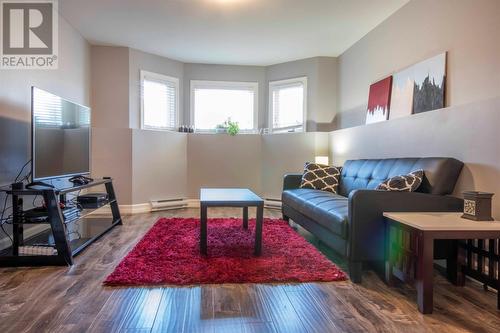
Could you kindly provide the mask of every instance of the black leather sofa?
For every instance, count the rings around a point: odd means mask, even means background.
[[[301,174],[287,174],[284,178],[282,197],[282,213],[285,220],[291,219],[314,235],[322,242],[347,259],[350,279],[360,284],[363,267],[369,267],[382,274],[384,270],[385,242],[383,212],[426,211],[463,211],[463,200],[449,196],[453,191],[464,163],[452,158],[400,158],[389,159],[347,160],[343,166],[338,190],[338,194],[317,190],[300,188]],[[416,192],[391,192],[374,190],[379,183],[388,178],[411,172],[418,169],[423,169],[425,173],[423,182]],[[450,255],[453,250],[450,241],[437,241],[435,245],[435,259],[452,259]]]

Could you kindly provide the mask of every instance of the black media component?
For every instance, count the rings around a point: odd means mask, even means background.
[[[107,193],[89,193],[87,194],[81,195],[77,197],[77,203],[83,208],[97,208],[108,202],[109,197]]]

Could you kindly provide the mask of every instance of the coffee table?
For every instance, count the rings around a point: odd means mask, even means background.
[[[208,207],[243,207],[243,228],[248,229],[248,207],[257,207],[256,219],[255,240],[255,248],[254,253],[257,257],[261,255],[263,211],[264,200],[248,189],[236,188],[202,188],[200,191],[200,223],[201,227],[200,234],[200,251],[203,255],[207,255],[207,213]]]

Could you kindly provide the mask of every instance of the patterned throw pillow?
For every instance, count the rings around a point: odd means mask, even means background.
[[[421,184],[423,180],[424,172],[423,170],[417,170],[405,175],[400,175],[392,177],[384,181],[377,186],[376,190],[391,191],[409,192],[413,192],[417,190]]]
[[[339,183],[339,179],[341,171],[341,167],[328,166],[310,162],[305,164],[305,166],[300,187],[303,188],[315,189],[337,193],[337,188]]]

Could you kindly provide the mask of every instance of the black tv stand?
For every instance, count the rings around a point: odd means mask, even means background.
[[[39,181],[35,181],[26,185],[27,190],[28,189],[31,189],[35,187],[39,187],[54,188],[54,186],[50,184],[43,182]]]
[[[122,221],[111,178],[96,179],[87,184],[75,185],[60,189],[47,187],[37,188],[12,189],[6,192],[12,196],[13,218],[13,246],[0,252],[0,267],[23,266],[68,265],[73,265],[73,258],[93,242],[101,237],[117,225],[122,224]],[[94,209],[81,209],[78,217],[65,218],[60,203],[65,200],[68,193],[74,192],[100,185],[104,185],[109,199]],[[46,218],[41,222],[35,222],[26,219],[25,211],[23,207],[23,197],[37,195],[44,197],[46,208]],[[20,254],[19,246],[36,245],[54,246],[57,253],[52,255],[32,255]],[[51,229],[24,240],[24,227],[28,224],[49,224]],[[105,214],[91,215],[95,210],[107,206],[111,209]]]

